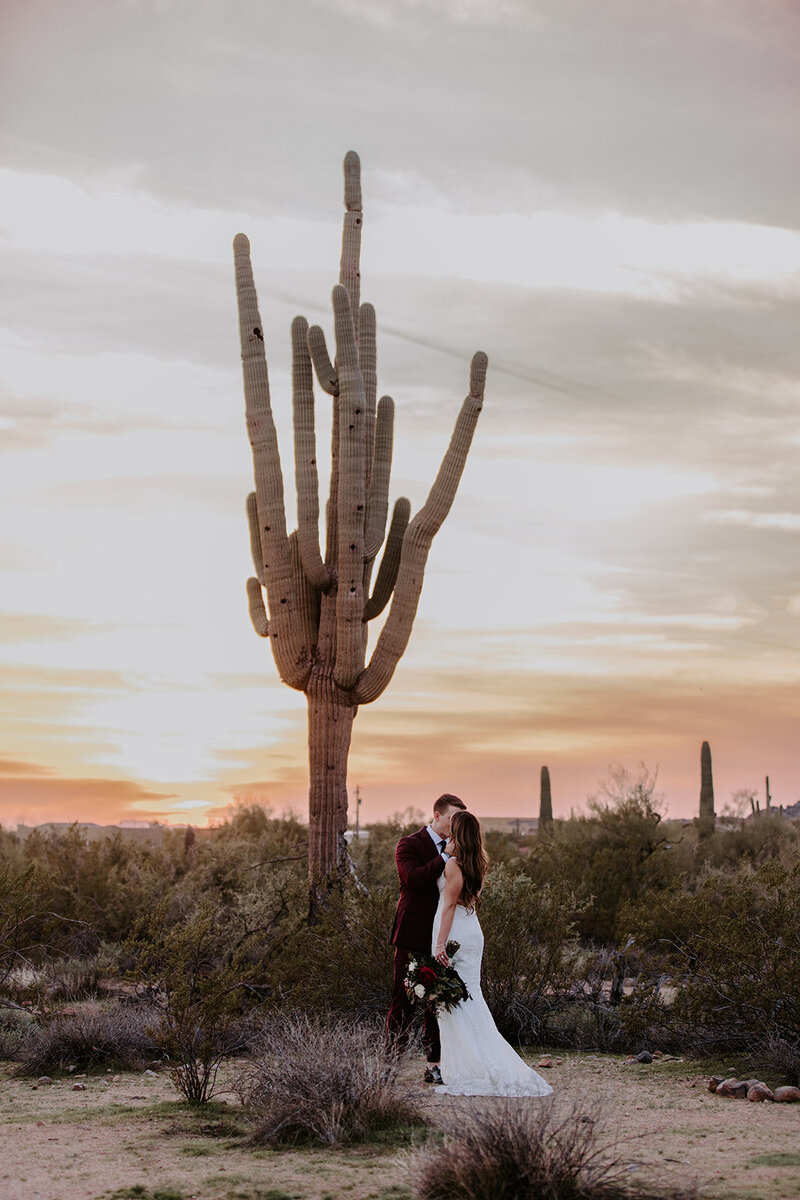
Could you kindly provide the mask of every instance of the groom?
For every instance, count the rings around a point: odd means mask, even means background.
[[[403,1044],[413,1016],[413,1007],[407,995],[404,982],[410,953],[431,954],[432,931],[439,895],[437,881],[450,857],[445,850],[449,835],[452,816],[457,811],[466,809],[464,802],[454,795],[444,794],[435,802],[432,821],[414,834],[401,838],[396,847],[396,862],[400,880],[400,895],[391,940],[395,948],[392,1000],[386,1023],[387,1043]],[[433,1010],[426,1008],[424,1016],[423,1038],[427,1061],[425,1082],[441,1083],[439,1029]]]

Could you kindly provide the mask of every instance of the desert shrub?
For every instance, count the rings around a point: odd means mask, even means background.
[[[733,874],[711,869],[701,878],[696,891],[673,890],[627,913],[633,934],[658,955],[657,968],[669,973],[676,992],[671,1005],[661,1004],[661,1020],[683,1028],[692,1041],[686,1048],[702,1052],[712,1049],[747,1050],[770,1042],[796,1046],[800,1024],[800,855],[788,866],[773,858],[755,867],[745,861]],[[652,983],[649,997],[645,980],[630,1002],[632,1008],[646,1006],[651,1018],[659,1015],[653,995],[659,982]]]
[[[620,1014],[625,979],[640,968],[633,940],[629,938],[624,947],[592,946],[583,948],[574,966],[567,1004],[554,1007],[547,1021],[543,1036],[550,1044],[570,1046],[574,1048],[613,1051],[631,1047],[631,1040]]]
[[[32,1028],[34,1019],[31,1014],[14,1009],[0,1007],[0,1060],[14,1060],[18,1058],[22,1045]]]
[[[743,820],[737,829],[717,829],[713,836],[705,840],[701,848],[703,862],[713,867],[735,870],[745,857],[756,865],[771,859],[777,859],[788,865],[800,846],[800,824],[771,813],[763,812],[755,819]]]
[[[554,880],[536,887],[528,876],[518,873],[508,864],[491,867],[487,880],[480,911],[480,918],[485,937],[484,959],[482,966],[482,991],[498,1026],[506,1036],[533,1041],[540,1039],[549,1014],[562,1005],[573,981],[577,954],[574,914],[582,909],[572,890],[562,882]]]
[[[406,1057],[385,1051],[382,1029],[365,1027],[360,1021],[328,1021],[299,1014],[278,1018],[265,1028],[251,1062],[234,1083],[236,1092],[253,1117],[255,1125],[252,1141],[264,1145],[301,1142],[328,1144],[366,1140],[389,1128],[424,1124],[409,1088],[400,1079]]]
[[[46,964],[42,972],[42,985],[46,1000],[50,1003],[57,1001],[73,1001],[99,997],[102,992],[103,965],[98,958],[81,958],[71,959],[62,957]]]
[[[189,863],[176,891],[184,908],[193,908],[202,900],[213,899],[218,907],[239,908],[246,899],[251,906],[263,891],[278,882],[283,889],[292,881],[304,885],[307,896],[306,857],[308,830],[293,816],[275,818],[261,805],[240,803],[234,806],[228,820],[191,846]]]
[[[597,1137],[597,1115],[581,1114],[574,1108],[561,1115],[550,1100],[542,1104],[496,1101],[490,1105],[471,1107],[468,1120],[452,1120],[445,1128],[444,1145],[423,1147],[410,1156],[409,1167],[413,1190],[418,1200],[620,1200],[666,1200],[667,1193],[633,1185],[625,1168],[628,1163]]]
[[[298,921],[267,969],[270,996],[292,1007],[308,1011],[342,1013],[367,1019],[386,1015],[391,997],[393,949],[389,941],[397,900],[396,889],[378,888],[368,895],[349,881],[331,893],[326,906],[313,924]]]
[[[53,928],[59,919],[49,910],[52,899],[48,880],[36,866],[31,864],[21,869],[9,864],[1,864],[0,869],[0,1008],[6,1000],[16,1004],[35,995],[38,978],[37,966],[51,950]]]
[[[89,1070],[100,1066],[135,1069],[144,1067],[160,1053],[152,1030],[158,1023],[158,1013],[147,1005],[127,1006],[114,1003],[88,1003],[77,1009],[42,1019],[30,1028],[22,1042],[17,1056],[25,1071],[34,1074],[58,1072],[72,1065]]]
[[[616,1052],[628,1047],[629,1039],[619,1015],[619,1009],[603,1001],[595,1002],[581,997],[565,1003],[552,1011],[543,1027],[541,1040],[549,1045],[568,1047],[574,1049]]]
[[[784,1078],[786,1082],[800,1087],[800,1030],[793,1036],[783,1036],[773,1033],[766,1036],[757,1047],[755,1057],[776,1073]]]
[[[561,880],[588,902],[576,917],[577,932],[583,937],[609,943],[617,942],[626,933],[618,925],[618,915],[623,905],[649,888],[665,888],[679,873],[687,859],[688,841],[684,846],[681,833],[663,821],[660,798],[655,791],[655,777],[642,768],[634,778],[620,768],[614,771],[596,796],[588,799],[588,814],[556,823],[539,842],[526,862],[526,868],[536,881]]]
[[[220,1062],[240,1048],[243,1017],[254,1000],[248,986],[254,972],[242,946],[229,949],[229,924],[209,901],[175,926],[168,921],[166,901],[136,925],[126,945],[135,963],[130,975],[145,990],[161,1014],[155,1037],[159,1047],[172,1062],[171,1076],[180,1093],[191,1103],[204,1103],[213,1096]]]
[[[151,908],[175,881],[175,871],[167,853],[162,848],[130,842],[118,831],[108,837],[88,841],[77,823],[62,833],[33,830],[24,843],[25,858],[47,876],[52,893],[52,908],[62,919],[57,946],[65,955],[90,956],[96,953],[101,941],[121,941],[134,918]]]

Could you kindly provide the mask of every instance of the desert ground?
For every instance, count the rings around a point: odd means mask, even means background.
[[[179,1101],[167,1075],[138,1073],[88,1075],[84,1091],[73,1090],[75,1075],[58,1078],[50,1085],[18,1077],[7,1063],[0,1084],[0,1195],[3,1200],[330,1200],[412,1200],[405,1162],[421,1132],[402,1131],[379,1143],[320,1149],[254,1149],[244,1143],[245,1128],[235,1095],[222,1091],[210,1105],[193,1110]],[[706,1063],[684,1060],[626,1066],[621,1056],[558,1052],[561,1061],[545,1072],[555,1088],[553,1103],[560,1106],[578,1105],[599,1119],[602,1140],[613,1141],[625,1160],[632,1184],[643,1174],[662,1183],[695,1184],[705,1200],[798,1200],[800,1196],[800,1106],[720,1099],[707,1091],[703,1078],[716,1071],[747,1077],[753,1072],[735,1057]],[[455,1112],[467,1122],[473,1100],[442,1098],[420,1084],[421,1104],[434,1122]],[[526,1055],[535,1067],[540,1052]]]

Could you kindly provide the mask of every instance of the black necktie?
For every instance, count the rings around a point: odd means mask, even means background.
[[[439,844],[439,853],[442,854],[445,849],[446,843],[443,839]]]

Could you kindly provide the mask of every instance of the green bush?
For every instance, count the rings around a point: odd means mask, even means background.
[[[254,1000],[249,985],[254,972],[241,947],[229,949],[229,926],[209,902],[174,926],[167,921],[165,904],[137,923],[127,944],[135,964],[129,976],[146,989],[148,997],[160,1012],[160,1023],[152,1028],[156,1043],[172,1062],[171,1076],[178,1090],[192,1103],[204,1103],[212,1097],[221,1060],[240,1049],[243,1039],[241,1019]]]
[[[377,888],[370,895],[348,882],[331,893],[326,907],[313,924],[299,919],[283,941],[281,949],[267,965],[268,997],[271,1002],[281,1002],[301,1011],[344,1013],[362,1018],[385,1017],[391,996],[394,949],[389,942],[397,900],[397,889]]]
[[[578,948],[575,932],[575,918],[582,908],[569,886],[555,879],[537,887],[528,876],[518,873],[511,865],[504,864],[490,868],[479,914],[486,941],[482,969],[482,991],[498,1026],[506,1036],[532,1041],[540,1040],[550,1015],[564,1005],[574,979]]]
[[[733,874],[711,869],[702,877],[695,891],[674,889],[661,895],[652,894],[646,903],[628,911],[627,918],[633,934],[657,955],[656,967],[670,974],[677,993],[669,1006],[653,998],[659,982],[655,979],[649,993],[644,985],[630,1003],[635,1018],[637,1006],[656,1025],[660,1014],[664,1024],[681,1027],[687,1037],[694,1030],[696,1048],[752,1049],[775,1042],[796,1048],[800,1031],[800,854],[788,866],[773,858],[756,867],[745,861]]]
[[[36,964],[42,962],[49,950],[54,917],[50,910],[52,900],[48,880],[33,863],[21,868],[7,864],[0,864],[0,1006],[16,1003],[23,998],[29,987],[35,987],[37,981]],[[27,983],[20,984],[20,975],[26,977]]]
[[[690,862],[693,851],[682,830],[663,821],[660,798],[655,794],[655,778],[643,768],[634,779],[620,769],[603,786],[599,795],[588,800],[588,815],[555,822],[531,854],[527,870],[538,883],[558,879],[571,886],[579,896],[588,901],[576,919],[577,931],[582,937],[613,944],[625,936],[618,919],[623,906],[649,889],[667,887]]]

